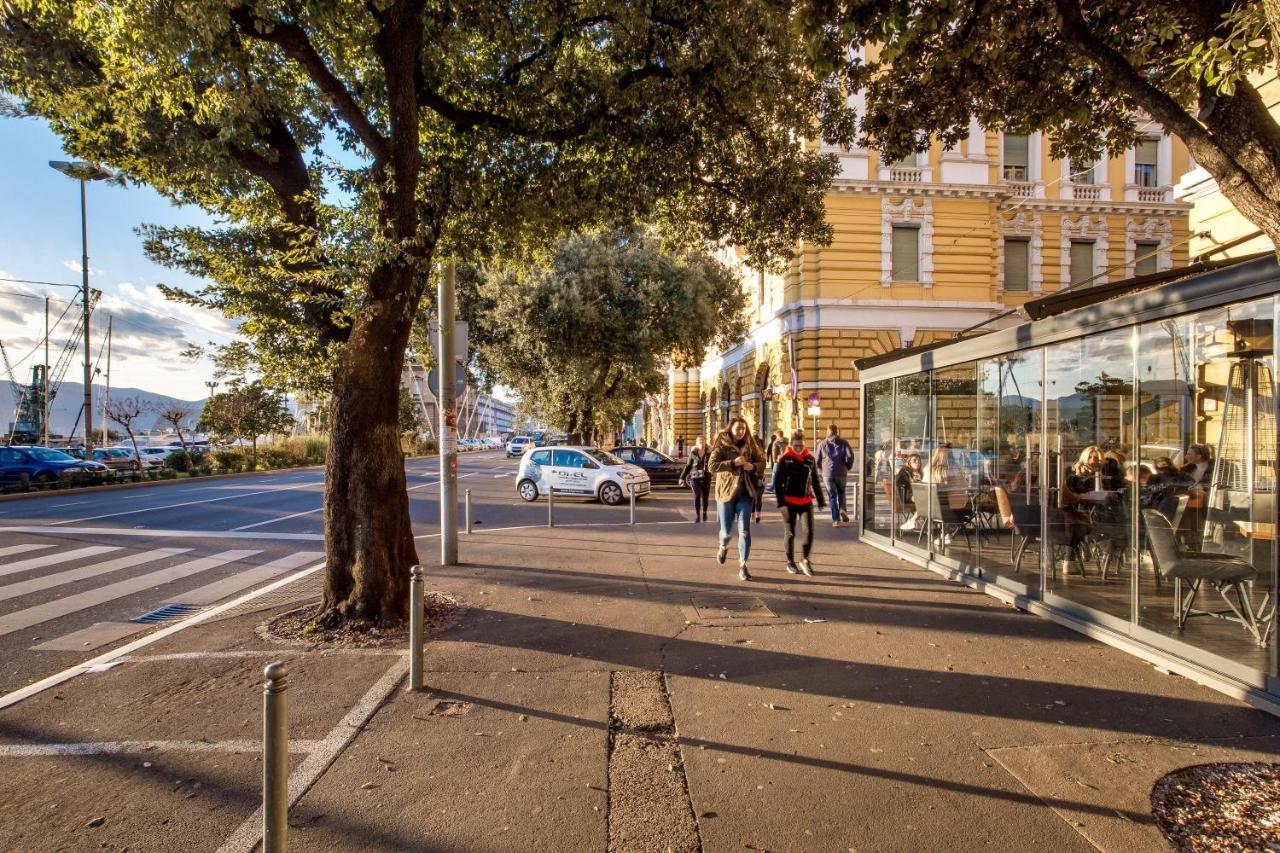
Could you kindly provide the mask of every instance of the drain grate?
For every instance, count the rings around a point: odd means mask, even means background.
[[[137,623],[151,624],[175,619],[189,615],[202,609],[200,606],[188,604],[167,604],[157,609],[133,618],[129,621]]]

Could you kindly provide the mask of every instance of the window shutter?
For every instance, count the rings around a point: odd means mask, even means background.
[[[920,281],[919,264],[919,228],[910,226],[892,226],[892,242],[891,277],[892,281],[915,282]]]
[[[1004,291],[1009,292],[1027,292],[1029,288],[1029,241],[1022,239],[1006,239],[1004,247]]]
[[[1004,165],[1009,166],[1019,166],[1025,169],[1029,162],[1029,150],[1028,137],[1024,135],[1015,135],[1005,134],[1004,139]]]
[[[1093,261],[1094,245],[1093,241],[1072,241],[1070,248],[1070,284],[1073,286],[1093,277],[1095,273]]]

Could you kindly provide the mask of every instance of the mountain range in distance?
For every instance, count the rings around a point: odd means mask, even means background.
[[[127,388],[111,388],[111,397],[117,400],[130,397],[139,398],[148,409],[135,429],[145,432],[155,429],[166,431],[172,429],[157,415],[160,410],[176,403],[191,409],[189,426],[194,426],[204,408],[205,400],[189,401],[141,389]],[[61,385],[51,407],[49,414],[51,434],[64,436],[74,430],[77,435],[83,431],[83,421],[77,422],[83,403],[83,384],[65,380]],[[16,403],[10,383],[4,382],[0,384],[0,425],[7,431],[14,417]],[[94,386],[94,430],[101,430],[103,388]],[[119,431],[119,426],[112,421],[108,428]]]

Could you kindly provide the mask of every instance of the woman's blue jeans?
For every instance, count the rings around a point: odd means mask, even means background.
[[[739,561],[744,564],[749,556],[751,543],[750,524],[750,517],[754,507],[754,501],[750,494],[744,491],[733,500],[728,502],[717,502],[717,514],[719,522],[719,542],[722,546],[727,545],[734,520],[737,519]]]

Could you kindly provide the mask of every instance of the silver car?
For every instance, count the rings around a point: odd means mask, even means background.
[[[521,460],[516,482],[518,493],[523,500],[533,502],[554,488],[555,495],[575,495],[598,498],[603,503],[613,506],[626,502],[633,491],[637,498],[650,494],[649,476],[642,469],[598,448],[583,446],[541,447],[525,453]]]

